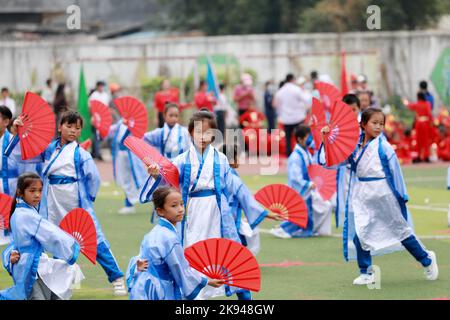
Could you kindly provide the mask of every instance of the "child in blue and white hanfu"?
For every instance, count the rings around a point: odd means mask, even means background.
[[[124,207],[117,212],[120,214],[132,214],[136,212],[134,205],[139,202],[139,192],[145,182],[146,176],[147,176],[145,168],[141,161],[124,145],[124,140],[132,134],[121,119],[119,122],[111,126],[108,136],[111,141],[113,168],[113,172],[115,180],[118,186],[121,187],[125,194]]]
[[[127,295],[123,275],[111,251],[110,246],[102,230],[94,211],[94,202],[100,186],[100,176],[97,168],[90,154],[78,145],[77,140],[80,136],[83,123],[82,117],[76,112],[69,111],[62,115],[58,130],[61,136],[49,145],[42,155],[32,160],[43,162],[43,196],[39,210],[40,214],[54,224],[58,225],[65,215],[73,209],[78,207],[86,210],[92,217],[96,228],[98,245],[97,252],[97,260],[105,271],[109,280],[113,285],[114,295]],[[20,157],[20,148],[15,137],[16,146],[12,145],[7,148],[13,150],[12,155]],[[15,127],[23,124],[19,117],[14,123]]]
[[[3,255],[4,264],[14,281],[14,286],[0,292],[0,299],[13,300],[54,300],[70,298],[72,285],[81,279],[76,275],[81,272],[75,264],[81,249],[75,239],[40,215],[37,210],[41,199],[42,191],[42,182],[39,176],[33,173],[28,173],[19,177],[16,196],[11,213],[10,225],[12,233],[13,241],[8,248],[8,253]],[[44,250],[60,258],[51,260],[44,252]]]
[[[222,285],[220,280],[208,279],[190,267],[184,255],[184,250],[176,226],[183,218],[185,209],[181,193],[171,187],[161,187],[156,190],[153,195],[154,206],[160,218],[157,225],[144,238],[141,244],[139,256],[131,259],[127,273],[127,282],[130,292],[130,300],[193,300],[207,284],[216,288]]]
[[[214,238],[225,238],[240,242],[234,219],[229,207],[225,192],[229,194],[237,194],[240,198],[242,194],[237,193],[239,186],[234,178],[226,156],[211,145],[213,139],[211,131],[217,127],[214,115],[207,111],[199,111],[194,114],[189,125],[189,130],[194,142],[188,151],[174,159],[173,164],[178,168],[180,175],[180,185],[184,202],[186,206],[186,215],[181,223],[177,225],[180,230],[181,241],[184,246],[188,247],[199,241]],[[143,188],[141,194],[141,203],[151,201],[153,191],[159,186],[167,184],[159,173],[158,165],[153,165],[148,168],[150,176]],[[223,288],[212,290],[205,288],[199,296],[199,299],[222,295],[225,293]],[[259,216],[255,221],[261,222],[267,216],[274,217],[265,210],[259,212]],[[231,295],[232,291],[226,294]]]
[[[351,174],[355,176],[354,185],[350,185],[351,196],[347,201],[351,204],[353,213],[353,221],[346,219],[344,227],[344,251],[346,247],[345,242],[353,240],[355,246],[360,275],[353,283],[357,285],[364,285],[374,282],[374,274],[369,273],[372,262],[372,255],[388,253],[400,249],[402,244],[414,258],[424,267],[426,280],[436,280],[438,276],[438,269],[435,252],[427,251],[414,234],[413,228],[408,221],[408,211],[406,205],[408,197],[404,180],[398,159],[391,145],[383,138],[382,133],[384,125],[384,115],[381,110],[370,108],[361,113],[361,127],[363,131],[360,142],[353,153],[343,165],[350,163],[352,170]],[[352,223],[354,226],[354,236],[352,240],[347,237]],[[322,133],[327,133],[331,129],[327,126],[322,129]],[[321,165],[325,163],[324,157],[321,151],[320,156]],[[320,151],[324,150],[321,146]]]
[[[152,131],[148,132],[144,135],[144,140],[153,147],[157,148],[162,155],[170,160],[175,158],[189,149],[191,143],[191,139],[187,129],[179,124],[179,119],[180,113],[178,105],[171,103],[167,103],[164,112],[164,125],[162,128],[158,128]]]
[[[305,201],[308,209],[308,220],[306,228],[302,228],[288,221],[283,222],[279,227],[273,228],[270,232],[277,237],[282,238],[301,238],[313,236],[314,227],[313,216],[313,207],[311,194],[316,187],[314,183],[311,180],[308,173],[308,167],[315,162],[307,147],[312,139],[311,131],[309,127],[305,125],[299,125],[295,130],[295,135],[297,142],[293,152],[291,154],[288,159],[288,185],[299,193]]]

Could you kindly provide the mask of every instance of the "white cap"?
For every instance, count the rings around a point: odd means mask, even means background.
[[[298,85],[302,85],[306,83],[306,78],[302,76],[301,76],[297,78],[296,82]]]

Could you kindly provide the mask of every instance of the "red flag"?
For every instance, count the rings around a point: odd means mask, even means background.
[[[346,95],[348,92],[347,74],[346,69],[346,55],[345,51],[342,51],[341,54],[341,90],[342,96]]]

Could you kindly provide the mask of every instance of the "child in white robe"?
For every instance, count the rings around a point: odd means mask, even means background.
[[[186,214],[182,222],[177,225],[180,230],[181,241],[184,246],[188,247],[196,242],[212,238],[226,238],[240,242],[234,219],[227,200],[225,193],[238,195],[239,199],[245,194],[237,192],[240,186],[234,178],[226,156],[214,148],[211,144],[213,140],[213,130],[217,128],[214,115],[207,111],[199,111],[194,114],[189,123],[189,131],[193,140],[189,150],[174,159],[173,164],[177,167],[180,174],[180,186],[186,209]],[[156,164],[148,168],[150,176],[143,188],[141,194],[141,203],[151,201],[153,192],[157,187],[167,183],[159,173],[159,168]],[[213,290],[206,286],[199,295],[197,299],[204,299],[215,296],[220,296],[225,294],[229,296],[233,293],[229,286],[223,286],[227,288],[218,288]],[[277,217],[273,214],[263,210],[258,213],[257,225],[267,216],[271,218]]]
[[[222,285],[221,281],[207,278],[191,268],[184,255],[184,251],[176,225],[182,221],[185,209],[182,197],[179,191],[169,187],[161,187],[154,192],[153,197],[154,206],[160,218],[157,225],[144,238],[142,242],[139,256],[131,259],[127,273],[127,282],[130,292],[130,300],[194,300],[202,289],[207,285],[218,288]]]
[[[383,138],[382,133],[384,127],[385,117],[381,110],[370,108],[361,113],[361,127],[363,131],[360,141],[353,153],[343,165],[350,163],[355,178],[350,201],[353,209],[354,217],[355,234],[353,241],[356,248],[357,258],[360,274],[353,282],[354,285],[366,285],[374,282],[374,274],[369,273],[372,262],[372,255],[376,252],[390,252],[401,243],[407,250],[424,268],[424,274],[427,280],[436,280],[438,276],[438,268],[435,252],[427,251],[417,238],[408,222],[408,211],[406,205],[408,198],[405,184],[398,159],[391,145]],[[331,129],[327,125],[322,129],[322,133],[328,133]],[[325,159],[320,157],[321,164],[325,164]],[[320,150],[324,149],[322,145]]]
[[[56,226],[39,215],[37,208],[40,203],[43,185],[39,176],[33,173],[27,173],[20,176],[18,181],[16,197],[12,208],[10,224],[13,240],[12,244],[8,248],[7,253],[3,255],[3,264],[14,280],[14,286],[0,292],[0,299],[15,300],[29,299],[34,300],[50,300],[69,299],[72,293],[71,289],[73,285],[78,283],[84,278],[79,268],[75,263],[78,257],[80,248],[75,239]],[[51,259],[44,252],[45,250],[61,259]]]

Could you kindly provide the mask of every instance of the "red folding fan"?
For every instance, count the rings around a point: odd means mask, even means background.
[[[93,119],[92,125],[97,129],[99,133],[101,138],[104,139],[108,134],[110,128],[112,124],[113,120],[111,112],[108,106],[107,106],[101,102],[93,99],[90,103],[90,111],[92,115]]]
[[[13,198],[4,193],[0,193],[0,229],[3,230],[8,230],[10,226],[10,219],[11,209],[13,201]]]
[[[283,217],[287,217],[287,220],[303,228],[306,228],[308,220],[308,214],[307,207],[302,197],[293,189],[286,185],[280,184],[271,184],[273,185],[268,185],[259,190],[255,195],[255,199],[271,211]]]
[[[60,228],[68,233],[73,236],[80,246],[80,250],[86,257],[90,261],[95,265],[96,264],[97,250],[97,234],[94,222],[92,218],[88,212],[81,208],[76,208],[67,213],[60,223]]]
[[[185,249],[185,256],[191,266],[198,271],[210,278],[215,279],[223,280],[224,283],[234,287],[237,287],[257,292],[260,290],[261,282],[261,277],[260,268],[256,259],[253,255],[247,248],[236,242],[228,239],[218,238],[213,238],[202,241],[200,241]]]
[[[179,189],[179,173],[177,167],[174,165],[166,158],[159,153],[158,150],[148,144],[142,139],[137,138],[132,136],[128,136],[124,141],[124,145],[128,148],[148,166],[149,166],[155,163],[160,167],[160,173],[169,184],[178,189]]]
[[[338,164],[342,162],[348,158],[354,150],[358,142],[359,136],[359,123],[356,116],[351,107],[341,101],[336,101],[335,107],[332,113],[329,124],[330,132],[325,135],[324,143],[327,161],[327,166],[330,166]]]
[[[312,105],[310,121],[311,133],[312,133],[316,149],[318,149],[320,145],[322,142],[322,135],[321,130],[326,124],[326,117],[324,108],[320,101],[313,97],[312,101]]]
[[[315,83],[315,87],[319,92],[321,97],[321,101],[326,111],[331,112],[333,108],[336,101],[341,101],[342,99],[341,93],[340,93],[339,89],[332,85],[328,83],[322,82],[317,82]]]
[[[336,170],[332,170],[326,169],[319,165],[312,165],[308,167],[308,172],[309,176],[316,186],[317,190],[320,194],[324,201],[328,201],[333,195],[336,191]]]
[[[148,118],[147,111],[145,106],[142,102],[135,98],[130,96],[126,96],[115,99],[114,102],[120,114],[124,120],[124,124],[126,125],[133,135],[139,138],[142,138],[147,130],[148,124]]]
[[[55,116],[52,109],[50,107],[39,95],[28,91],[25,96],[21,115],[20,116],[24,125],[18,127],[18,134],[20,141],[22,156],[23,160],[34,158],[43,152],[51,142],[55,134]]]
[[[81,147],[85,150],[87,151],[90,147],[91,149],[92,143],[91,139],[88,139],[84,141],[85,142],[80,143],[80,147]]]

